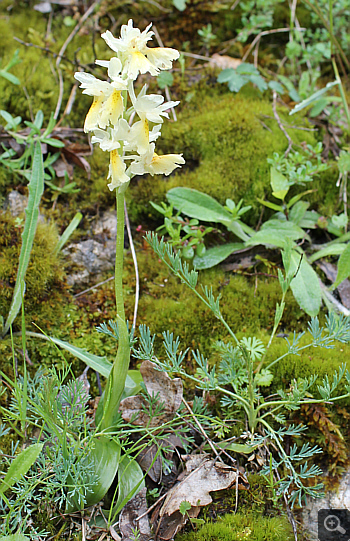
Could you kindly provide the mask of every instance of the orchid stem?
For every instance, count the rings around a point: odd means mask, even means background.
[[[116,247],[115,270],[115,287],[116,305],[117,315],[125,322],[125,314],[123,294],[123,285],[122,281],[123,275],[123,263],[124,241],[124,192],[120,193],[118,189],[116,191],[117,219],[117,228]]]

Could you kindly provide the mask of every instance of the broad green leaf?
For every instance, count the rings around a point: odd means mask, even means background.
[[[281,95],[285,93],[285,89],[284,88],[281,84],[276,81],[271,81],[268,83],[268,87],[272,90],[275,90],[278,94],[282,94]]]
[[[257,201],[261,203],[261,204],[278,212],[283,212],[284,208],[280,205],[275,204],[268,201],[257,198]]]
[[[313,317],[318,314],[321,304],[322,294],[317,274],[311,266],[306,260],[305,256],[302,257],[301,264],[300,262],[301,254],[293,250],[290,263],[292,272],[297,273],[291,282],[291,289],[296,300],[301,308],[309,315]]]
[[[249,233],[247,230],[246,225],[241,222],[236,220],[232,220],[230,224],[225,224],[228,230],[235,234],[238,238],[244,241],[248,241],[250,237],[255,234],[255,231],[249,228]],[[245,229],[246,231],[243,230]]]
[[[1,482],[0,487],[0,494],[3,494],[17,482],[18,482],[23,475],[25,475],[36,460],[41,452],[43,447],[43,443],[36,443],[26,448],[18,455],[12,461],[10,466]]]
[[[30,541],[30,538],[25,536],[23,533],[15,533],[12,535],[1,535],[0,537],[0,541]]]
[[[242,74],[253,75],[259,75],[259,71],[258,70],[253,64],[245,62],[244,62],[240,64],[239,65],[236,69],[237,72]]]
[[[206,222],[217,222],[225,224],[225,225],[231,222],[232,218],[231,214],[225,210],[223,206],[210,196],[194,189],[186,188],[173,188],[167,192],[166,197],[173,206],[186,215]]]
[[[284,236],[280,235],[278,231],[266,231],[260,230],[250,239],[244,244],[247,246],[252,246],[261,245],[270,246],[274,246],[278,248],[284,248],[286,239]]]
[[[107,492],[113,482],[119,467],[120,461],[121,448],[118,443],[105,437],[100,437],[99,439],[95,439],[95,446],[89,455],[88,459],[93,461],[94,474],[97,480],[95,485],[92,489],[92,493],[86,493],[87,506],[95,505],[100,502]]]
[[[137,395],[141,389],[141,384],[143,380],[140,370],[129,370],[126,379],[124,389],[121,400],[128,397]]]
[[[25,211],[26,215],[24,229],[22,235],[22,243],[15,287],[9,313],[3,331],[4,336],[16,317],[20,308],[22,302],[21,289],[21,285],[25,278],[26,271],[29,263],[32,248],[34,240],[39,213],[39,206],[44,187],[44,172],[42,154],[40,144],[36,142],[32,163],[32,173],[30,182],[28,186],[28,203]]]
[[[68,240],[74,231],[78,226],[83,216],[80,212],[78,212],[71,221],[59,239],[55,249],[55,252],[59,252]]]
[[[302,218],[298,224],[300,228],[307,229],[313,229],[317,228],[318,221],[321,217],[321,215],[315,211],[306,211],[303,218]]]
[[[327,105],[329,101],[326,97],[324,97],[316,101],[310,112],[310,117],[313,118],[317,116],[324,110]]]
[[[186,0],[173,0],[173,5],[180,11],[184,11],[186,8]]]
[[[292,222],[272,219],[264,223],[260,231],[259,231],[250,239],[246,242],[246,246],[253,246],[258,244],[275,246],[280,248],[284,248],[286,239],[297,240],[304,237],[305,233],[302,229]]]
[[[195,256],[193,260],[193,264],[197,270],[207,269],[213,267],[217,265],[226,259],[231,254],[236,251],[244,248],[244,243],[230,243],[220,246],[216,246],[212,248],[207,249],[203,256]]]
[[[263,77],[259,74],[257,75],[252,75],[249,77],[249,81],[257,86],[257,87],[261,92],[265,91],[268,87],[267,83],[266,82]]]
[[[283,174],[273,167],[270,167],[270,181],[273,192],[272,191],[273,196],[279,199],[284,200],[285,197],[289,190],[290,186],[287,179]]]
[[[331,88],[339,84],[336,80],[332,82],[328,83],[325,87],[316,92],[306,99],[299,103],[290,111],[289,115],[292,115],[300,111],[306,107],[310,105],[316,101]]]
[[[249,79],[246,75],[242,75],[238,73],[235,69],[231,68],[227,68],[222,71],[219,75],[217,79],[218,83],[228,83],[229,90],[232,92],[238,92],[244,85],[248,83]]]
[[[160,89],[164,89],[165,87],[170,86],[173,84],[174,80],[173,74],[171,72],[167,71],[161,71],[157,78],[157,82]]]
[[[347,172],[350,172],[350,153],[346,151],[342,150],[340,153],[338,161],[338,168],[340,173],[343,174]]]
[[[83,349],[73,345],[68,342],[52,337],[47,336],[42,334],[31,332],[26,332],[26,336],[37,337],[45,340],[50,341],[66,350],[81,360],[87,365],[105,377],[108,378],[110,372],[112,367],[112,363],[108,361],[106,356],[103,357],[92,354]]]
[[[332,286],[331,289],[335,289],[340,283],[350,276],[350,244],[347,244],[347,245],[340,257],[338,263],[338,270],[336,280]]]
[[[289,220],[296,224],[296,225],[300,225],[300,223],[304,217],[307,210],[309,206],[309,203],[305,201],[298,201],[292,208],[290,211],[289,216]]]
[[[347,244],[332,244],[334,245],[327,246],[324,248],[311,255],[308,259],[309,263],[311,264],[317,260],[326,257],[330,255],[339,255],[343,253],[345,249],[346,245]]]
[[[20,81],[17,77],[5,70],[0,70],[0,76],[1,76],[6,79],[10,82],[16,85],[20,85]]]
[[[260,372],[256,374],[254,379],[255,383],[259,386],[269,386],[272,382],[274,377],[270,370],[266,369],[263,368]]]
[[[118,473],[118,498],[116,504],[113,509],[113,515],[118,514],[128,501],[145,486],[144,479],[145,475],[136,460],[126,455],[124,455],[120,463]]]
[[[259,445],[253,445],[233,443],[229,443],[222,441],[224,442],[217,442],[216,445],[220,448],[224,449],[225,450],[231,451],[243,454],[251,454],[254,450],[258,448]]]

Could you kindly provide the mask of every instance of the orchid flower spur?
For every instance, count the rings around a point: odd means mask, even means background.
[[[164,97],[157,94],[146,95],[147,85],[143,86],[136,97],[134,83],[139,74],[149,73],[153,76],[157,76],[161,70],[171,69],[173,61],[179,58],[179,52],[174,49],[159,47],[147,47],[155,32],[150,31],[151,24],[143,31],[133,27],[133,23],[130,19],[127,25],[122,25],[120,38],[115,38],[110,31],[103,32],[102,37],[115,54],[110,60],[96,60],[96,64],[107,69],[108,81],[98,79],[91,74],[80,72],[74,74],[84,93],[93,97],[93,102],[87,114],[84,125],[84,131],[92,134],[91,142],[110,154],[110,161],[108,173],[108,187],[111,191],[116,190],[117,208],[117,228],[115,278],[116,305],[119,336],[117,355],[106,385],[103,401],[103,413],[100,427],[105,431],[113,426],[125,384],[130,358],[129,338],[125,318],[122,283],[124,236],[124,194],[133,176],[147,174],[161,174],[168,175],[185,162],[181,154],[158,155],[155,150],[155,141],[160,137],[163,120],[169,117],[168,110],[178,105],[178,101],[164,102]]]

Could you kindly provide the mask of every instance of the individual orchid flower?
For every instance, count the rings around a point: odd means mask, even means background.
[[[110,160],[109,171],[107,179],[111,178],[111,182],[107,185],[111,192],[116,188],[118,188],[124,184],[130,182],[130,177],[125,173],[126,169],[126,164],[122,158],[119,154],[117,149],[110,151]]]
[[[177,101],[171,101],[163,103],[164,101],[164,96],[157,94],[146,95],[147,85],[144,85],[138,96],[134,98],[133,94],[129,87],[129,92],[133,105],[134,109],[140,118],[147,118],[150,122],[159,123],[163,123],[163,118],[161,117],[169,118],[168,110],[176,106],[181,102]]]
[[[185,163],[185,161],[181,154],[177,154],[159,155],[154,152],[155,148],[155,144],[151,143],[147,152],[139,156],[131,156],[127,157],[135,159],[129,167],[128,171],[134,175],[140,175],[148,173],[152,175],[157,174],[163,174],[167,176],[173,172],[176,168]]]
[[[146,29],[142,32],[138,29],[133,27],[133,22],[130,18],[127,25],[121,25],[121,38],[115,38],[110,31],[106,31],[102,36],[110,48],[117,53],[119,58],[123,64],[122,74],[132,80],[136,79],[139,73],[143,74],[149,72],[154,76],[158,76],[160,69],[172,69],[172,61],[179,58],[179,53],[176,49],[159,47],[155,48],[149,48],[146,43],[153,38],[154,32],[149,30],[152,25],[148,25]]]
[[[105,129],[110,123],[115,126],[123,111],[123,99],[121,95],[121,91],[126,89],[126,83],[121,79],[115,80],[111,83],[97,79],[93,75],[83,72],[77,72],[74,77],[81,83],[80,87],[84,88],[83,93],[94,97],[94,100],[86,117],[84,125],[84,131],[89,132],[99,127]]]

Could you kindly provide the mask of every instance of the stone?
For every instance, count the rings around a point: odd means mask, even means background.
[[[4,207],[7,211],[8,209],[12,215],[12,216],[16,217],[23,213],[27,207],[28,201],[28,197],[20,194],[17,190],[12,190],[8,195],[5,200]]]
[[[350,511],[350,469],[342,477],[338,489],[333,492],[327,492],[324,498],[309,499],[308,504],[302,509],[303,526],[309,537],[310,541],[318,541],[318,511],[322,509],[328,509],[333,510],[338,509]]]

